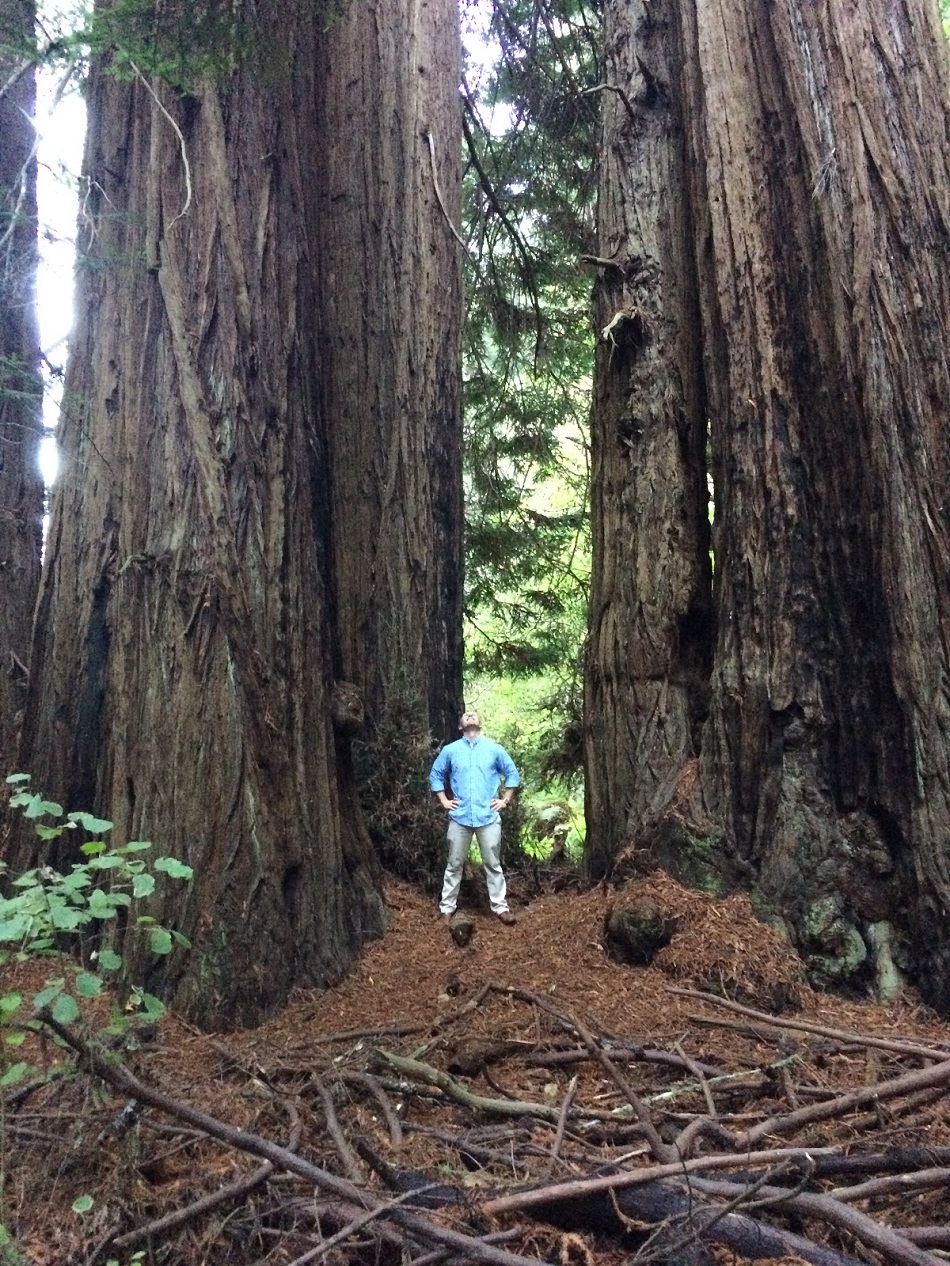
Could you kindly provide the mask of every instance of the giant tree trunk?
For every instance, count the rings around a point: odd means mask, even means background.
[[[339,148],[356,165],[369,141],[355,129],[325,130],[317,110],[324,39],[310,7],[273,2],[259,8],[259,22],[280,52],[259,76],[251,69],[182,97],[155,83],[114,81],[100,68],[93,74],[86,169],[93,192],[81,271],[80,317],[63,426],[65,476],[56,500],[37,628],[35,660],[43,666],[27,713],[35,783],[114,818],[118,837],[145,836],[197,868],[186,896],[169,895],[152,910],[194,939],[194,952],[167,966],[135,960],[176,1004],[204,1024],[250,1023],[283,1000],[293,984],[330,982],[346,971],[364,938],[382,930],[377,868],[356,801],[346,746],[331,724],[332,684],[341,666],[335,580],[330,562],[337,531],[367,531],[365,518],[337,524],[335,428],[346,421],[321,406],[333,383],[317,344],[325,305],[365,309],[358,276],[319,274],[328,155]],[[346,88],[356,99],[394,69],[349,46],[358,75]],[[413,287],[416,320],[425,325],[433,290],[427,278],[408,266],[398,284]],[[391,10],[379,19],[397,43],[407,14]],[[368,307],[362,337],[369,344],[382,335]],[[450,681],[456,665],[439,660],[432,671]],[[418,513],[408,491],[401,510],[409,521]],[[437,13],[428,7],[417,17],[423,28]]]
[[[32,122],[35,106],[35,78],[32,70],[16,74],[26,54],[33,41],[33,5],[22,0],[0,0],[0,29],[8,53],[0,58],[0,129],[0,774],[13,771],[18,717],[25,701],[31,624],[39,577],[42,536],[43,491],[37,456],[41,431],[41,388],[38,376],[39,350],[35,302],[35,278],[37,254],[35,131]]]
[[[607,33],[604,79],[624,92],[605,94],[600,174],[600,257],[603,274],[595,291],[594,318],[598,336],[592,445],[593,566],[585,701],[586,815],[589,823],[587,864],[594,874],[602,873],[631,825],[654,817],[670,795],[671,781],[697,748],[708,683],[711,611],[705,446],[705,405],[700,366],[693,352],[698,342],[698,312],[679,94],[668,91],[680,58],[676,40],[670,38],[669,21],[656,21],[658,4],[639,0],[623,7],[630,29],[613,22]],[[651,77],[630,56],[634,47]]]
[[[461,300],[461,250],[451,231],[460,220],[460,45],[456,8],[445,0],[361,0],[348,6],[321,45],[316,77],[319,90],[319,132],[330,137],[359,137],[359,145],[330,145],[324,152],[319,201],[317,265],[320,291],[320,408],[330,436],[332,577],[341,676],[358,686],[366,702],[369,735],[377,734],[384,751],[409,718],[421,732],[452,733],[461,708],[462,526],[459,347]]]
[[[821,979],[859,979],[882,965],[864,957],[890,925],[897,927],[907,965],[936,1003],[950,1007],[950,701],[948,697],[948,483],[946,430],[950,380],[945,334],[950,322],[950,159],[944,41],[928,0],[890,0],[888,4],[746,0],[735,5],[676,5],[668,38],[682,43],[682,73],[665,86],[683,101],[702,325],[692,358],[703,363],[715,490],[715,640],[708,715],[701,739],[699,782],[705,809],[770,906],[780,911]],[[604,551],[665,549],[639,522],[632,546],[613,538]],[[628,81],[642,72],[633,40],[626,47]],[[643,822],[631,800],[626,829],[635,839]],[[654,720],[641,709],[632,727],[649,735]],[[609,24],[626,32],[624,11],[610,6]],[[690,329],[692,314],[683,308],[680,329]]]

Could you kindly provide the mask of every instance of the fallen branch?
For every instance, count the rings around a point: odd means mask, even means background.
[[[534,1213],[555,1225],[569,1229],[587,1227],[606,1231],[620,1221],[631,1231],[637,1222],[645,1232],[654,1224],[660,1224],[667,1230],[672,1222],[683,1223],[683,1232],[675,1242],[664,1242],[664,1260],[674,1260],[671,1250],[681,1249],[689,1242],[725,1244],[736,1255],[755,1259],[786,1258],[793,1254],[811,1266],[862,1266],[855,1258],[758,1221],[747,1214],[729,1210],[698,1200],[695,1193],[682,1184],[669,1181],[647,1181],[635,1188],[619,1191],[602,1192],[581,1203],[568,1204],[557,1199],[535,1209]],[[744,1197],[747,1189],[732,1183],[729,1198],[736,1201]]]
[[[903,1192],[907,1193],[936,1188],[950,1188],[950,1168],[932,1168],[875,1179],[849,1187],[837,1188],[827,1194],[835,1199],[844,1202],[850,1202]]]
[[[718,1119],[718,1112],[711,1092],[710,1085],[699,1066],[688,1057],[681,1043],[677,1041],[673,1047],[683,1059],[687,1067],[696,1077],[700,1084],[707,1107],[709,1117],[714,1121]]]
[[[875,1048],[931,1060],[950,1061],[950,1049],[931,1047],[857,1033],[784,1017],[778,1017],[758,1011],[714,994],[672,986],[668,990],[675,995],[695,998],[748,1017],[774,1028],[796,1030],[830,1038],[852,1045]]]
[[[950,1085],[950,1058],[939,1063],[872,1086],[863,1087],[830,1100],[762,1121],[737,1138],[736,1151],[749,1148],[768,1135],[785,1134],[804,1125],[841,1116],[854,1108],[925,1089]]]
[[[121,1065],[111,1064],[95,1049],[53,1018],[47,1009],[42,1009],[34,1017],[58,1036],[79,1055],[88,1070],[125,1096],[138,1100],[196,1127],[209,1136],[236,1148],[270,1161],[277,1167],[307,1180],[322,1190],[365,1209],[377,1209],[386,1204],[367,1191],[314,1165],[287,1149],[249,1132],[232,1127],[191,1106],[147,1086]],[[464,1254],[471,1260],[485,1262],[492,1266],[537,1266],[536,1261],[484,1244],[481,1240],[436,1224],[400,1206],[385,1208],[383,1215],[420,1238]]]
[[[814,1149],[795,1148],[753,1152],[742,1155],[714,1155],[619,1172],[595,1178],[577,1179],[533,1188],[484,1201],[480,1205],[482,1213],[492,1216],[540,1207],[544,1205],[581,1199],[611,1190],[620,1190],[646,1184],[664,1178],[673,1178],[715,1170],[773,1164],[785,1160],[802,1160],[836,1153],[837,1149]]]
[[[362,1179],[357,1157],[347,1141],[340,1127],[331,1095],[315,1072],[310,1079],[310,1084],[316,1091],[321,1101],[328,1132],[336,1148],[348,1178],[355,1184],[359,1184]]]
[[[612,1058],[626,1062],[642,1062],[662,1065],[690,1071],[689,1065],[679,1056],[670,1052],[633,1045],[612,1044],[603,1047]],[[555,1067],[565,1064],[588,1062],[597,1058],[585,1047],[533,1052],[524,1056],[522,1062],[531,1066]],[[722,1069],[700,1061],[692,1061],[708,1078],[722,1076]],[[749,1076],[748,1072],[725,1074],[731,1078]]]
[[[242,1199],[264,1184],[274,1171],[274,1165],[268,1161],[249,1174],[227,1186],[205,1196],[187,1206],[169,1213],[113,1239],[108,1247],[122,1250],[165,1234],[176,1231],[223,1204]]]
[[[555,1136],[551,1151],[551,1158],[549,1170],[549,1174],[553,1174],[554,1169],[558,1162],[560,1150],[564,1137],[569,1111],[578,1087],[578,1078],[576,1074],[570,1081],[560,1109]]]
[[[504,1116],[516,1117],[531,1116],[556,1124],[559,1116],[559,1109],[551,1105],[526,1101],[488,1098],[473,1093],[447,1073],[417,1059],[399,1056],[378,1048],[371,1053],[371,1059],[404,1076],[421,1081],[438,1089],[453,1100],[474,1111]]]
[[[655,1158],[661,1163],[668,1163],[675,1155],[673,1148],[662,1140],[645,1105],[579,1017],[563,1012],[541,996],[512,986],[493,984],[492,988],[498,992],[518,998],[538,1007],[574,1029],[591,1052],[625,1096],[633,1111]]]
[[[342,1082],[361,1086],[367,1089],[377,1101],[386,1121],[393,1147],[400,1148],[403,1142],[402,1125],[387,1094],[377,1079],[365,1072],[346,1070],[337,1071],[336,1076]]]
[[[860,1242],[877,1253],[882,1253],[889,1266],[947,1266],[942,1261],[911,1242],[898,1232],[883,1226],[867,1215],[844,1204],[830,1196],[807,1193],[794,1193],[782,1188],[764,1186],[759,1193],[786,1209],[831,1225],[852,1235]],[[735,1184],[702,1178],[691,1178],[689,1187],[701,1193],[729,1198],[735,1191]]]
[[[320,1260],[330,1251],[347,1240],[355,1233],[375,1220],[386,1215],[394,1208],[428,1188],[423,1187],[416,1191],[403,1193],[385,1204],[371,1210],[365,1211],[355,1216],[337,1232],[314,1248],[295,1259],[289,1266],[302,1266]],[[438,1184],[429,1184],[434,1187]]]

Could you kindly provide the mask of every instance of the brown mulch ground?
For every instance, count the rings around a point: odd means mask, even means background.
[[[602,938],[605,913],[624,895],[613,890],[524,896],[515,928],[477,912],[475,936],[464,950],[453,944],[430,899],[400,882],[389,884],[390,927],[343,984],[322,994],[302,993],[260,1029],[217,1037],[200,1034],[172,1015],[126,1060],[141,1080],[226,1122],[283,1144],[297,1132],[296,1150],[316,1164],[384,1189],[378,1168],[427,1175],[480,1196],[542,1179],[577,1177],[609,1164],[645,1164],[648,1150],[621,1091],[596,1061],[557,1062],[581,1045],[570,1020],[578,1019],[609,1050],[624,1043],[676,1054],[701,1065],[721,1123],[737,1133],[759,1120],[921,1067],[911,1055],[794,1027],[777,1028],[681,990],[710,991],[764,1012],[784,998],[787,1021],[940,1048],[950,1043],[950,1027],[912,1000],[888,1007],[815,993],[800,981],[800,963],[772,929],[756,920],[745,898],[712,901],[658,874],[629,887],[653,895],[678,918],[678,933],[650,968],[625,967],[608,958]],[[32,1263],[131,1261],[136,1247],[155,1263],[288,1263],[304,1259],[335,1228],[331,1210],[317,1215],[312,1185],[283,1175],[171,1232],[116,1248],[113,1242],[254,1170],[260,1162],[148,1107],[124,1123],[124,1102],[88,1076],[74,1074],[9,1102],[2,1122],[4,1207],[1,1218]],[[931,1093],[856,1109],[772,1143],[864,1149],[950,1147],[950,1111],[946,1095]],[[514,1227],[508,1250],[544,1261],[590,1264],[631,1261],[645,1230],[565,1232],[528,1218],[511,1221],[475,1218],[477,1233]],[[628,1056],[616,1061],[667,1142],[710,1107],[694,1073]],[[573,1102],[585,1109],[554,1153],[555,1122],[472,1110],[449,1100],[443,1091],[387,1069],[374,1048],[446,1071],[475,1095],[559,1108],[577,1075]],[[941,1187],[915,1192],[885,1213],[892,1225],[942,1225],[950,1221],[950,1194]],[[803,1232],[862,1261],[881,1260],[841,1233],[815,1225]],[[364,1150],[346,1158],[329,1134],[322,1089],[329,1092],[344,1137]],[[331,1248],[326,1261],[378,1260],[386,1251],[364,1234],[365,1248]],[[34,986],[37,967],[6,973],[4,988]],[[31,1044],[26,1056],[41,1064],[62,1059],[54,1047]],[[80,1216],[70,1207],[84,1193],[94,1197],[93,1209]],[[706,1261],[738,1262],[727,1249],[716,1248]],[[718,1083],[709,1068],[742,1076]]]

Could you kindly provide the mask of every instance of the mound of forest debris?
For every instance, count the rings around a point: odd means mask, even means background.
[[[61,1044],[32,1042],[31,1061],[56,1073],[7,1090],[2,1127],[6,1177],[4,1223],[17,1241],[3,1261],[98,1263],[232,1263],[398,1262],[571,1263],[892,1263],[936,1266],[950,1247],[950,1027],[908,1002],[889,1008],[816,994],[802,983],[796,957],[741,899],[711,900],[656,874],[618,890],[534,896],[511,929],[476,911],[472,938],[460,949],[428,899],[402,884],[389,885],[390,929],[339,988],[301,996],[257,1031],[200,1035],[173,1015],[142,1031],[120,1052],[48,1018]],[[669,935],[645,967],[612,958],[606,929],[618,907],[647,900],[663,913]],[[5,988],[36,986],[35,966],[5,969]]]

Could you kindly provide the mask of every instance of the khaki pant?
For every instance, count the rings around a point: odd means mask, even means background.
[[[483,864],[492,913],[498,914],[506,912],[508,908],[506,897],[506,882],[500,865],[501,825],[500,817],[495,822],[482,827],[463,826],[450,818],[447,833],[449,849],[440,904],[440,913],[451,914],[456,907],[463,871],[473,835],[477,838]]]

